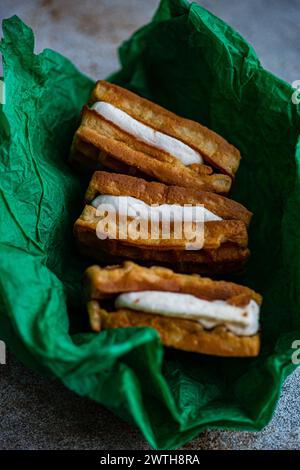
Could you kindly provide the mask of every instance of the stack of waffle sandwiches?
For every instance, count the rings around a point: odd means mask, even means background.
[[[74,231],[80,252],[90,258],[101,262],[104,253],[112,266],[91,266],[84,275],[85,293],[92,330],[99,331],[103,329],[136,326],[149,326],[157,330],[164,345],[188,351],[225,356],[256,356],[260,348],[259,315],[261,296],[250,289],[231,282],[210,279],[202,276],[220,277],[243,270],[249,254],[248,243],[248,229],[252,214],[242,205],[227,197],[233,183],[240,161],[240,152],[219,135],[198,123],[181,117],[127,90],[104,81],[96,83],[89,103],[82,110],[81,123],[75,134],[70,155],[72,163],[91,172],[91,179],[85,195],[85,208],[75,224]]]

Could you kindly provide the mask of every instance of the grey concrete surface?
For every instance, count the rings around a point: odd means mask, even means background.
[[[93,402],[75,395],[66,389],[58,382],[41,377],[26,369],[9,353],[7,365],[0,365],[0,449],[149,449],[148,445],[138,431],[118,419],[108,411]],[[135,30],[149,20],[158,4],[158,0],[27,0],[0,0],[0,19],[17,14],[34,29],[36,38],[36,52],[49,47],[69,57],[82,71],[95,78],[103,78],[118,67],[116,47]],[[300,67],[298,57],[299,44],[300,0],[203,0],[198,2],[232,25],[253,45],[265,67],[282,78],[290,82],[300,79]],[[264,430],[258,433],[219,431],[206,431],[183,448],[188,449],[300,449],[300,369],[285,382],[274,418]]]
[[[132,450],[136,449],[145,450],[150,448],[137,429],[131,427],[116,417],[106,409],[87,399],[77,396],[63,386],[60,382],[44,378],[29,371],[9,354],[7,366],[0,365],[0,449],[87,449],[110,450],[122,449]],[[258,433],[223,431],[207,431],[182,448],[187,449],[300,449],[300,435],[300,368],[285,383],[282,392],[281,398],[274,417],[270,424],[262,431]]]

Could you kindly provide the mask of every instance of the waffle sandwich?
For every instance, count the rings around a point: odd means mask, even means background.
[[[88,268],[84,276],[85,296],[91,327],[95,332],[115,328],[140,327],[152,327],[159,333],[162,343],[166,346],[187,351],[219,356],[249,357],[258,355],[260,347],[259,322],[259,313],[262,300],[261,296],[249,288],[230,282],[216,281],[196,275],[188,275],[178,274],[169,269],[156,266],[147,269],[129,261],[120,266],[110,266],[103,268],[95,265]]]
[[[240,204],[223,196],[209,192],[191,190],[185,187],[171,186],[156,182],[151,182],[132,176],[101,171],[96,171],[93,176],[86,193],[86,206],[74,226],[74,232],[81,252],[95,259],[102,260],[102,251],[109,253],[118,263],[121,258],[138,260],[147,264],[152,262],[175,266],[180,272],[225,273],[240,270],[249,255],[247,230],[252,214]],[[192,246],[184,231],[176,233],[176,214],[186,216],[191,214],[183,212],[189,209],[199,206],[202,208],[202,236],[200,246]],[[125,229],[134,218],[137,212],[145,223],[143,236],[135,237],[128,231],[124,233],[120,222],[121,216],[125,216]],[[99,208],[104,207],[107,215],[106,203],[115,210],[116,216],[108,226],[102,224],[105,217]],[[150,228],[150,208],[154,205],[155,210],[154,214],[157,218],[157,230],[155,238]],[[170,224],[170,232],[166,238],[163,228],[165,215]],[[126,203],[127,212],[121,215],[120,202]],[[199,226],[195,226],[191,217],[191,227],[195,229],[193,235],[200,233]]]
[[[210,191],[222,194],[228,193],[240,162],[240,153],[236,148],[216,133],[197,122],[180,117],[158,105],[123,88],[105,81],[98,81],[93,91],[89,105],[84,106],[80,125],[75,134],[71,154],[71,160],[93,170],[105,167],[117,172],[145,177],[171,185],[190,187],[199,191]]]

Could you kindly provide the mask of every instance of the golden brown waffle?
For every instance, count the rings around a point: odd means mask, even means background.
[[[252,217],[252,213],[246,209],[243,205],[223,196],[209,192],[201,191],[196,191],[189,188],[177,186],[168,186],[162,183],[147,181],[141,178],[102,171],[96,171],[92,177],[85,196],[86,203],[89,204],[100,194],[131,196],[141,200],[148,204],[180,204],[178,205],[190,204],[195,205],[202,204],[209,210],[224,219],[231,220],[239,220],[243,222],[248,226]]]

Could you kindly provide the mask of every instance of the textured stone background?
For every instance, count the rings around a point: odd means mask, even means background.
[[[27,370],[9,353],[7,366],[0,366],[0,449],[149,449],[148,445],[138,431],[121,421],[105,409],[86,399],[78,397],[66,389],[59,383],[39,376]],[[103,78],[118,67],[116,47],[135,30],[149,20],[158,4],[158,0],[29,0],[0,0],[0,19],[17,14],[35,30],[37,52],[47,47],[56,50],[69,57],[82,71],[95,78]],[[200,0],[199,3],[206,7],[236,28],[255,48],[264,66],[289,82],[300,79],[300,69],[298,57],[299,42],[300,0],[217,0]],[[300,369],[285,382],[277,410],[271,423],[260,433],[217,431],[206,431],[183,448],[188,449],[300,449]]]

